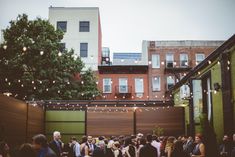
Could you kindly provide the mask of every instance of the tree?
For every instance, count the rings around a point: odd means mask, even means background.
[[[56,30],[47,20],[43,20],[40,18],[30,21],[27,15],[23,14],[18,16],[16,21],[11,21],[10,26],[3,31],[4,41],[1,45],[0,52],[0,90],[3,92],[9,92],[18,99],[34,100],[73,99],[90,99],[96,97],[99,93],[96,83],[96,79],[94,73],[90,70],[82,72],[84,65],[80,58],[75,55],[73,50],[61,50],[61,45],[60,43],[63,37],[63,32],[60,30]]]

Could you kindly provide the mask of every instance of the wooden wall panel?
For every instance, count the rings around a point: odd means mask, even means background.
[[[31,136],[36,133],[43,133],[43,131],[44,121],[40,121],[42,120],[44,116],[42,108],[29,106],[28,124],[27,121],[27,105],[25,102],[9,97],[2,95],[0,95],[0,140],[6,140],[9,144],[10,146],[14,146],[19,145],[27,141],[27,136],[30,140],[31,142]],[[28,126],[28,131],[27,129]]]
[[[21,143],[25,141],[26,137],[26,109],[27,109],[26,105],[22,102],[15,99],[0,95],[0,133],[1,139],[5,139],[10,145],[16,145]]]
[[[102,135],[106,136],[115,135],[128,135],[133,134],[133,112],[125,112],[123,113],[119,111],[119,112],[114,111],[114,110],[111,112],[105,111],[105,108],[98,107],[100,112],[92,112],[92,111],[87,113],[87,134],[89,135],[98,136]],[[114,108],[117,109],[122,109],[120,108]],[[93,110],[92,107],[91,110]]]
[[[180,107],[174,108],[170,107],[172,108],[160,108],[153,110],[150,108],[146,111],[145,109],[141,110],[143,111],[137,110],[136,117],[136,121],[137,133],[140,132],[145,134],[149,133],[153,133],[153,131],[154,127],[158,125],[160,127],[164,129],[164,135],[173,135],[175,136],[184,134],[184,109]]]
[[[28,110],[28,124],[27,141],[30,142],[31,142],[32,137],[37,134],[42,133],[44,133],[44,111],[42,107],[40,107],[36,106],[36,107],[29,105]]]

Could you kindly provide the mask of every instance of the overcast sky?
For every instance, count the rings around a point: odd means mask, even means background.
[[[226,40],[235,33],[235,0],[0,0],[0,29],[5,29],[9,22],[11,20],[16,18],[18,14],[27,13],[32,20],[36,17],[48,18],[48,7],[51,5],[57,7],[99,7],[100,9],[102,33],[103,35],[103,46],[111,47],[110,48],[112,52],[120,52],[135,51],[140,52],[142,40]]]

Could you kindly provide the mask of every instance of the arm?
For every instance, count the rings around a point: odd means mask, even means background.
[[[85,156],[89,156],[89,150],[88,146],[85,145]]]
[[[75,148],[75,153],[76,157],[79,157],[81,155],[80,152],[80,145],[76,145]]]
[[[200,144],[199,149],[201,153],[200,157],[205,157],[205,145],[204,144]]]

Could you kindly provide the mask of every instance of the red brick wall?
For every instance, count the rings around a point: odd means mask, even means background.
[[[218,47],[158,47],[154,48],[149,48],[148,51],[148,57],[150,61],[152,57],[152,54],[160,54],[160,62],[164,62],[166,58],[167,57],[165,57],[167,53],[173,53],[174,55],[174,61],[178,62],[176,66],[179,66],[180,56],[181,53],[185,53],[188,54],[189,66],[191,67],[195,67],[196,63],[196,59],[195,57],[196,53],[204,53],[206,57]],[[161,96],[165,95],[166,89],[166,77],[169,76],[174,76],[174,74],[172,73],[168,73],[164,71],[165,69],[165,63],[164,65],[160,64],[160,68],[159,69],[155,68],[153,69],[151,64],[150,63],[148,72],[149,74],[149,91],[150,99],[152,99],[161,100],[166,99]],[[154,77],[155,76],[160,76],[161,78],[161,91],[157,92],[153,92],[152,89],[152,77]],[[176,79],[175,77],[175,81],[176,83]],[[183,71],[182,74],[184,73]]]
[[[111,78],[112,82],[112,93],[103,93],[103,94],[106,98],[104,99],[110,100],[114,100],[115,98],[115,86],[118,86],[119,84],[119,78],[128,78],[128,86],[130,86],[132,87],[132,91],[131,95],[134,96],[134,100],[146,100],[149,98],[146,96],[150,95],[148,93],[148,75],[146,74],[99,74],[98,77],[99,82],[98,83],[98,89],[99,87],[100,91],[103,91],[103,78]],[[135,78],[143,78],[144,84],[144,93],[142,98],[137,98],[135,95]],[[121,98],[119,99],[124,100],[132,100],[133,98],[129,97],[131,98],[124,98],[126,99]],[[117,97],[116,99],[118,99]]]

